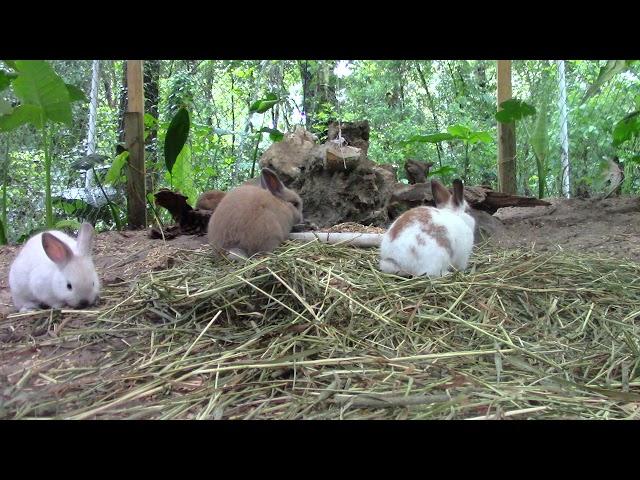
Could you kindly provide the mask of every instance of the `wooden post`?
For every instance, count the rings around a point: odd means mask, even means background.
[[[517,189],[516,176],[516,161],[515,156],[516,150],[515,123],[504,124],[498,121],[498,188],[500,192],[511,194],[515,194]],[[499,104],[512,98],[511,67],[511,60],[498,60],[497,65],[497,84],[498,110],[500,110]]]
[[[129,153],[127,177],[127,211],[129,228],[147,228],[146,213],[146,203],[144,143],[144,101],[142,60],[127,60],[127,67],[128,106],[125,115],[125,141]]]

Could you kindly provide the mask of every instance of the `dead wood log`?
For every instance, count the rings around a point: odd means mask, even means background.
[[[464,196],[466,200],[472,208],[485,211],[492,214],[496,212],[499,208],[508,207],[524,207],[547,206],[551,203],[531,197],[526,197],[497,192],[486,186],[465,186]],[[412,185],[406,185],[399,182],[395,187],[389,205],[389,215],[391,219],[395,218],[406,209],[421,205],[434,205],[433,200],[430,183],[419,183]]]

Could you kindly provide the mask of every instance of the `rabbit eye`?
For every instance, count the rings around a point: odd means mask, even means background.
[[[72,286],[71,283],[68,282],[67,284],[67,288],[68,290],[72,290]]]

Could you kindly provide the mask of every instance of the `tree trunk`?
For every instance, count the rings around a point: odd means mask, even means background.
[[[515,126],[513,122],[506,124],[498,121],[498,160],[499,190],[504,193],[509,194],[515,194],[517,189],[516,178],[516,149]],[[511,60],[498,60],[498,105],[512,97],[511,76]]]
[[[303,86],[303,110],[305,117],[305,125],[307,130],[313,132],[323,132],[327,130],[328,122],[319,120],[318,115],[327,103],[333,107],[337,107],[336,86],[336,78],[333,72],[334,63],[319,61],[299,61],[299,65]]]
[[[127,62],[126,59],[123,63],[122,81],[121,84],[120,94],[118,112],[118,143],[124,144],[125,140],[125,135],[124,120],[127,107]]]

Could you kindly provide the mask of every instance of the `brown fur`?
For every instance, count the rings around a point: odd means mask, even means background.
[[[436,207],[441,207],[448,203],[451,197],[450,193],[442,184],[435,180],[432,180],[431,183],[432,190],[432,194]]]
[[[226,194],[227,193],[217,190],[212,190],[203,193],[198,199],[196,203],[196,208],[199,209],[209,210],[213,212],[217,207]]]
[[[302,201],[298,195],[281,184],[273,172],[264,169],[262,174],[265,179],[265,188],[245,184],[227,193],[214,212],[208,225],[208,239],[215,248],[225,250],[240,250],[249,257],[259,252],[271,252],[286,240],[294,224],[302,222]]]
[[[453,182],[453,202],[454,206],[459,207],[463,204],[464,200],[464,187],[462,181],[459,179],[455,179]]]
[[[438,245],[447,250],[450,255],[453,255],[452,247],[448,237],[446,227],[440,225],[436,225],[432,222],[431,207],[416,207],[402,214],[396,221],[389,232],[391,240],[395,240],[400,233],[411,225],[417,223],[420,225],[422,233],[434,238]],[[416,238],[417,244],[423,246],[426,242],[422,235],[418,234]]]

